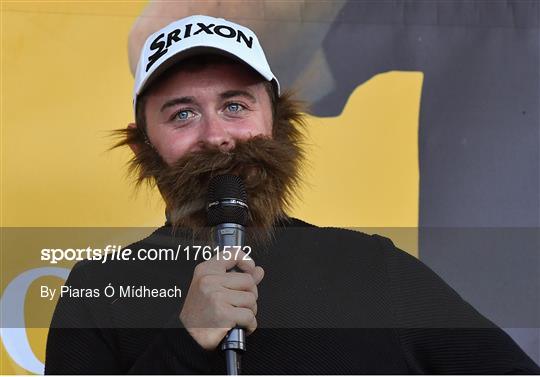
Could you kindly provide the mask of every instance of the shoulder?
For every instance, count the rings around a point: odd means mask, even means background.
[[[289,218],[286,227],[289,229],[297,230],[298,233],[304,233],[313,237],[320,241],[335,242],[339,242],[341,247],[348,248],[356,248],[361,247],[373,251],[393,251],[395,247],[391,239],[377,234],[368,234],[356,229],[333,227],[320,227],[295,218]]]
[[[400,252],[407,254],[396,248],[393,243],[389,238],[376,234],[368,234],[358,230],[334,227],[320,227],[301,220],[292,218],[286,227],[286,231],[282,231],[277,238],[280,246],[294,245],[295,250],[302,250],[304,255],[314,258],[316,257],[327,260],[342,261],[347,261],[356,266],[360,263],[362,267],[368,268],[377,266],[381,273],[386,270],[385,265],[385,255],[389,253]]]

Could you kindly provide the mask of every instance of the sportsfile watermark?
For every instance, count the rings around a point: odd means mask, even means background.
[[[227,260],[251,259],[250,256],[252,250],[250,246],[232,246],[218,247],[195,245],[184,246],[179,244],[176,249],[170,248],[142,248],[136,249],[124,248],[120,245],[108,245],[104,248],[93,248],[89,246],[85,248],[45,248],[41,249],[41,260],[50,264],[57,264],[63,261],[79,261],[88,260],[99,261],[102,263],[109,261],[129,261],[133,260],[148,261],[208,260],[212,258]]]
[[[1,270],[3,284],[1,288],[2,327],[19,329],[49,327],[58,299],[69,306],[118,311],[133,308],[133,312],[145,312],[135,323],[88,324],[87,326],[116,326],[134,328],[160,328],[171,326],[156,315],[156,309],[162,307],[174,309],[182,306],[188,297],[192,279],[199,265],[206,261],[225,270],[258,266],[265,269],[259,292],[261,328],[363,328],[418,327],[418,322],[381,318],[367,323],[364,316],[352,316],[327,305],[337,296],[344,303],[353,303],[364,300],[399,307],[403,304],[402,295],[377,294],[379,287],[394,288],[400,292],[408,287],[400,282],[402,271],[396,261],[397,257],[411,265],[415,257],[439,274],[441,281],[431,273],[432,281],[447,284],[482,313],[499,326],[517,328],[538,328],[540,320],[538,302],[540,283],[537,272],[540,260],[538,228],[358,228],[338,232],[332,228],[292,227],[277,230],[264,249],[258,242],[242,248],[230,247],[219,249],[180,230],[174,235],[168,228],[3,228],[3,244]],[[295,307],[301,298],[305,315],[284,316],[263,309],[269,297],[279,300],[287,307]],[[431,318],[419,313],[418,318],[426,321],[421,326],[434,327],[456,326],[464,328],[478,326],[470,321],[449,322],[443,317]],[[418,308],[428,305],[432,296],[414,292],[408,299],[419,300]],[[374,233],[388,237],[400,251],[371,237]],[[345,242],[338,237],[326,238],[328,232],[351,238],[350,230],[356,231],[353,242]],[[56,323],[57,327],[70,326],[69,322]],[[224,263],[216,259],[241,261]],[[314,317],[308,313],[323,313]],[[375,274],[368,279],[365,274]]]

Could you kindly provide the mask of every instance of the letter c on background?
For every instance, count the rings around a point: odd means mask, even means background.
[[[31,348],[29,343],[25,326],[24,311],[24,305],[27,291],[32,282],[38,278],[46,276],[55,276],[65,280],[67,279],[70,270],[66,268],[46,267],[28,270],[22,273],[12,280],[5,289],[0,301],[1,326],[0,331],[0,336],[7,353],[21,367],[35,374],[44,374],[44,364],[36,357]]]

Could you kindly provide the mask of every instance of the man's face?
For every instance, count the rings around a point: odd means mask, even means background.
[[[148,96],[145,108],[148,138],[163,159],[169,166],[182,157],[191,152],[197,152],[209,147],[218,148],[223,151],[231,151],[237,141],[244,141],[259,135],[272,137],[272,113],[270,99],[260,76],[237,62],[211,64],[201,69],[193,70],[178,70],[173,72],[154,86]]]
[[[145,111],[146,132],[152,146],[145,142],[143,132],[134,124],[128,125],[123,142],[116,145],[130,145],[136,155],[130,162],[130,170],[137,175],[137,184],[147,180],[157,186],[165,202],[169,220],[174,229],[185,228],[193,230],[193,236],[205,242],[211,242],[212,234],[208,232],[206,206],[209,180],[213,177],[224,174],[234,174],[241,178],[246,189],[250,217],[247,224],[246,239],[261,241],[269,240],[276,220],[284,218],[300,182],[300,167],[303,160],[302,133],[297,126],[302,126],[302,115],[299,104],[287,94],[276,98],[273,104],[265,81],[256,73],[242,64],[209,56],[195,61],[185,61],[183,66],[166,73],[148,89],[141,104]]]

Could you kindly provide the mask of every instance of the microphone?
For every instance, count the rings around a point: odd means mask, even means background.
[[[212,178],[209,183],[208,195],[207,214],[208,225],[214,228],[214,232],[215,240],[220,250],[225,246],[234,247],[240,247],[244,246],[245,233],[245,226],[247,222],[249,213],[249,208],[247,204],[247,196],[243,181],[239,177],[229,174],[224,174]],[[246,348],[245,330],[236,326],[228,332],[221,345],[221,350],[225,352],[227,367],[227,371],[229,375],[236,375],[240,374],[240,363],[241,353],[245,352]],[[232,271],[236,271],[241,272],[241,270],[235,267]]]

